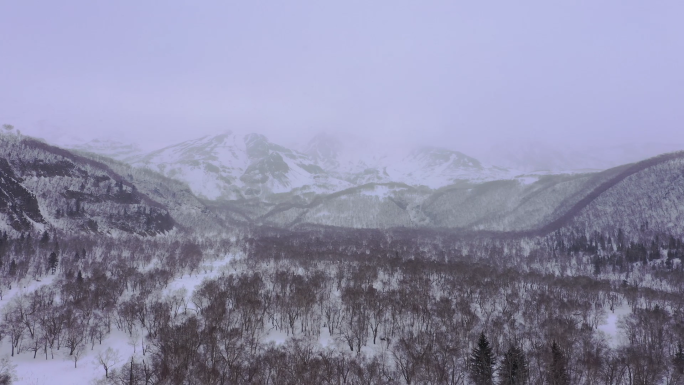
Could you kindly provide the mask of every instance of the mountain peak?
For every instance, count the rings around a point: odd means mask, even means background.
[[[244,140],[248,157],[253,160],[260,159],[267,157],[270,153],[270,143],[267,138],[263,135],[254,133],[251,133],[245,136]]]
[[[338,138],[332,135],[325,133],[320,133],[313,137],[309,142],[304,150],[304,153],[310,156],[325,169],[329,169],[336,168],[339,164],[338,158],[343,147],[342,144]]]
[[[268,143],[269,141],[265,135],[257,133],[250,133],[246,135],[245,135],[244,139],[246,144],[249,144],[257,142],[266,142]]]

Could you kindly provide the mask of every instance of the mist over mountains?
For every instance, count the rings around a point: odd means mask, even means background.
[[[7,162],[3,169],[4,215],[7,228],[16,231],[38,231],[45,228],[57,228],[72,232],[159,234],[178,228],[220,232],[229,227],[266,226],[291,229],[308,225],[379,229],[407,227],[509,233],[547,233],[573,224],[602,231],[621,223],[620,228],[638,233],[646,225],[652,232],[682,229],[684,211],[679,203],[684,196],[681,171],[682,153],[672,153],[604,170],[540,171],[529,172],[488,165],[462,152],[436,147],[419,147],[402,153],[393,149],[384,154],[355,150],[331,135],[318,135],[299,151],[271,142],[265,135],[225,132],[188,141],[146,153],[132,145],[98,140],[76,146],[70,151],[21,135],[3,135],[2,151]]]
[[[434,147],[421,147],[405,151],[387,148],[378,152],[362,152],[354,149],[334,136],[322,134],[314,137],[300,150],[288,148],[271,142],[263,135],[253,133],[244,135],[228,131],[221,134],[187,141],[147,153],[141,151],[132,145],[98,140],[75,146],[76,150],[96,153],[129,163],[134,166],[147,168],[188,183],[197,195],[210,199],[238,199],[293,192],[300,194],[313,193],[330,193],[369,183],[386,183],[393,182],[437,188],[462,180],[483,181],[517,177],[518,172],[498,167],[484,165],[476,159],[458,151]]]
[[[638,161],[664,153],[684,150],[684,143],[662,141],[655,138],[651,141],[634,142],[588,141],[580,147],[575,144],[551,143],[544,141],[505,141],[493,137],[490,144],[452,143],[441,141],[426,141],[419,144],[410,144],[389,140],[385,142],[374,137],[365,138],[354,134],[349,135],[321,132],[308,137],[295,137],[284,142],[274,141],[284,147],[312,156],[314,161],[326,170],[341,167],[348,169],[352,166],[372,165],[388,158],[392,161],[397,161],[414,151],[431,147],[437,147],[466,154],[482,163],[523,172],[551,172],[556,173],[584,171],[598,171],[617,166]],[[61,136],[49,141],[64,147],[107,155],[119,160],[128,161],[167,146],[150,149],[149,144],[140,146],[131,141],[106,139],[81,140],[68,136]],[[228,130],[223,133],[243,138],[253,132]],[[219,133],[200,136],[207,138],[223,135]],[[177,144],[193,141],[187,140],[177,142]],[[272,141],[266,134],[267,140]]]
[[[561,143],[536,143],[512,144],[508,145],[498,144],[489,149],[482,152],[482,156],[499,165],[528,172],[539,171],[557,172],[578,171],[599,171],[625,164],[637,162],[664,153],[684,150],[684,144],[680,143],[651,142],[629,143],[618,144],[590,141],[585,146],[579,147],[565,146]]]
[[[680,150],[684,147],[677,144],[652,143],[602,146],[592,142],[582,150],[541,143],[494,145],[490,148],[473,148],[465,153],[446,147],[425,146],[403,147],[390,144],[384,145],[356,137],[321,133],[293,147],[275,144],[264,135],[226,131],[217,135],[208,135],[152,151],[144,151],[134,144],[108,140],[94,140],[66,146],[77,150],[101,154],[133,165],[158,171],[167,176],[188,182],[195,193],[209,199],[237,199],[292,191],[305,192],[328,193],[368,183],[395,182],[438,188],[459,181],[487,181],[503,179],[529,178],[535,175],[595,172],[645,159],[659,154]]]
[[[129,145],[99,141],[77,147],[75,159],[92,159],[118,173],[119,177],[136,188],[131,194],[144,194],[165,209],[160,215],[169,215],[183,226],[198,226],[215,232],[229,224],[233,226],[262,225],[286,228],[308,225],[336,226],[350,228],[395,228],[399,227],[446,228],[473,231],[521,232],[552,231],[579,219],[585,228],[604,221],[602,226],[612,228],[612,223],[624,222],[624,228],[636,231],[648,222],[652,231],[680,228],[682,211],[677,202],[681,199],[681,176],[678,172],[681,152],[599,172],[527,172],[487,165],[472,157],[457,151],[432,147],[421,147],[402,154],[396,152],[380,155],[347,151],[342,142],[328,135],[317,136],[301,151],[275,144],[262,135],[225,132],[219,135],[208,136],[145,153]],[[109,191],[118,186],[107,186],[107,192],[97,190],[87,193],[90,180],[88,175],[81,183],[71,182],[70,192],[50,198],[48,213],[64,218],[66,210],[72,213],[75,206],[119,199]],[[84,218],[77,227],[85,228],[101,222],[99,229],[120,228],[122,209],[117,209],[114,214],[97,219],[80,214],[69,218]],[[625,217],[622,196],[644,205]],[[602,199],[603,203],[596,207],[605,213],[598,221],[589,206]],[[654,217],[653,205],[669,212],[666,217]],[[7,143],[41,143],[17,137]],[[151,212],[149,208],[136,205],[135,212],[145,214]],[[44,155],[36,154],[33,162],[42,161]],[[133,232],[158,231],[141,228]],[[663,195],[662,199],[654,201],[652,197]]]

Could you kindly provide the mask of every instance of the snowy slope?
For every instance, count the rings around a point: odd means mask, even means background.
[[[484,166],[477,160],[462,153],[446,149],[433,147],[425,147],[414,151],[397,163],[395,167],[388,167],[388,172],[392,179],[411,185],[423,185],[433,188],[437,188],[452,184],[460,180],[479,182],[513,178],[518,172],[496,167]]]
[[[349,183],[329,176],[309,156],[272,143],[262,135],[256,134],[240,135],[229,131],[215,136],[207,136],[164,148],[148,154],[132,163],[136,166],[145,167],[162,173],[167,176],[186,181],[197,195],[210,199],[236,199],[262,196],[270,194],[286,193],[296,189],[319,193],[332,192],[349,187]]]

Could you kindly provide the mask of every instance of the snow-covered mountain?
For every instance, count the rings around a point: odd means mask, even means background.
[[[506,179],[518,179],[526,183],[537,179],[536,175],[523,177],[521,171],[485,165],[478,160],[463,153],[445,148],[431,147],[422,147],[403,152],[393,148],[374,150],[355,144],[345,143],[330,135],[318,135],[311,140],[301,152],[270,142],[265,136],[253,133],[245,135],[228,131],[221,134],[187,141],[144,154],[136,146],[108,141],[94,141],[72,148],[104,155],[136,166],[150,169],[187,183],[195,194],[204,198],[227,200],[254,198],[264,199],[286,193],[298,196],[328,194],[370,183],[401,183],[411,186],[424,186],[435,189],[464,181],[475,183]]]
[[[495,231],[521,231],[547,233],[572,223],[602,231],[616,224],[635,233],[647,228],[653,231],[682,231],[682,168],[684,152],[668,154],[596,173],[552,175],[516,176],[510,171],[486,166],[475,159],[456,151],[434,148],[422,148],[405,155],[369,155],[355,159],[342,149],[327,153],[328,158],[288,149],[270,142],[262,135],[225,133],[186,142],[149,153],[135,161],[138,167],[91,153],[76,154],[35,139],[9,135],[0,136],[0,230],[10,232],[41,231],[44,226],[70,232],[81,231],[106,234],[130,233],[142,235],[163,234],[175,228],[214,231],[249,224],[288,227],[318,225],[360,228],[429,227]],[[206,198],[222,198],[215,201],[198,200],[188,187],[193,178],[200,179],[192,187]],[[183,181],[169,179],[169,174]]]
[[[484,165],[476,159],[457,151],[436,147],[420,147],[405,153],[401,151],[372,151],[365,153],[351,150],[340,141],[330,135],[320,135],[313,138],[304,151],[315,159],[318,165],[325,170],[356,185],[367,183],[382,183],[397,182],[415,186],[426,186],[432,188],[437,188],[452,184],[459,181],[479,182],[502,179],[510,179],[522,174],[518,171]]]
[[[265,136],[257,134],[240,135],[232,132],[227,132],[214,136],[208,136],[174,145],[152,152],[130,162],[135,166],[145,167],[162,173],[167,176],[187,182],[196,194],[208,199],[236,199],[256,197],[293,191],[324,193],[351,187],[349,183],[330,176],[308,155],[271,143]]]

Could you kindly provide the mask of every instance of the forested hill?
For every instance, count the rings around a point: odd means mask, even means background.
[[[106,234],[127,233],[143,235],[153,235],[168,232],[174,228],[175,223],[166,206],[137,189],[136,185],[101,162],[86,158],[33,139],[12,135],[1,135],[0,141],[0,228],[4,231],[16,234],[26,232],[40,232],[53,229],[69,232],[85,232]]]

